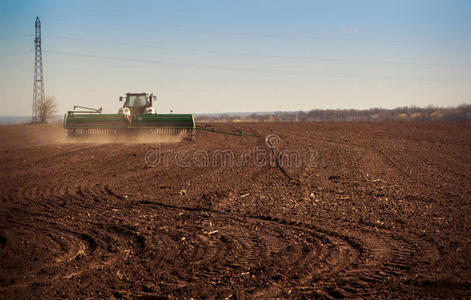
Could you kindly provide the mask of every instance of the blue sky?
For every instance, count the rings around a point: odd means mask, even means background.
[[[452,106],[471,102],[471,1],[431,0],[397,1],[256,1],[17,1],[3,0],[0,4],[0,98],[4,110],[0,115],[26,115],[31,114],[33,70],[33,38],[35,17],[39,16],[42,22],[44,74],[46,95],[55,97],[61,113],[71,109],[72,105],[101,106],[108,112],[116,112],[119,105],[118,97],[127,91],[145,91],[158,93],[157,111],[191,113],[245,111],[307,110],[317,108],[358,108],[437,105]]]

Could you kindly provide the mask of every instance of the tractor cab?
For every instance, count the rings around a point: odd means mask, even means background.
[[[123,106],[119,111],[123,113],[128,110],[132,115],[147,114],[155,114],[155,110],[152,106],[152,101],[156,101],[156,97],[152,94],[148,95],[147,93],[127,93]],[[123,97],[120,97],[120,101],[123,101]]]

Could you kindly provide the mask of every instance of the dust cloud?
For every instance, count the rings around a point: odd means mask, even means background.
[[[176,143],[181,142],[187,135],[183,132],[177,135],[163,135],[140,133],[133,135],[128,135],[110,136],[104,135],[79,138],[71,138],[67,136],[67,130],[62,127],[62,123],[54,123],[50,124],[40,124],[8,125],[0,126],[0,149],[8,145],[8,148],[21,148],[33,146],[39,146],[63,144],[96,144],[119,143],[129,144],[150,143]]]

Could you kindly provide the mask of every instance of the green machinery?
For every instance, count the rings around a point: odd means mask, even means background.
[[[175,135],[184,134],[188,137],[192,137],[196,129],[194,119],[192,114],[157,114],[154,107],[152,106],[157,97],[152,94],[142,93],[127,93],[125,98],[120,97],[120,101],[124,101],[123,107],[119,109],[118,114],[102,114],[102,109],[94,109],[81,106],[74,106],[74,111],[68,111],[64,118],[63,124],[70,137],[84,137],[92,135],[126,134],[127,133],[134,135],[140,133],[154,133],[158,135]],[[77,108],[85,110],[76,110]]]

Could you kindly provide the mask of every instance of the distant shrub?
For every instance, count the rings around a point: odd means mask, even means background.
[[[56,112],[57,114],[57,105],[54,98],[50,97],[46,97],[48,98],[41,100],[38,107],[39,111],[39,118],[41,123],[46,123],[50,118],[51,120]]]

